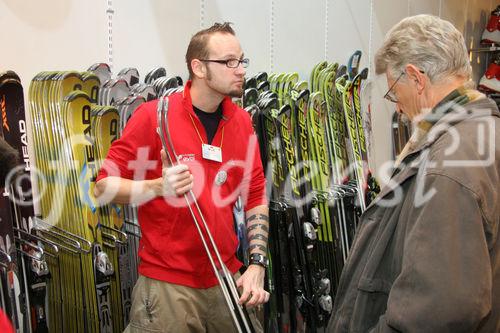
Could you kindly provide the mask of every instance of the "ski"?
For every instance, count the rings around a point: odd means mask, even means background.
[[[290,245],[288,239],[288,230],[286,222],[284,218],[284,207],[280,199],[280,193],[285,176],[281,157],[279,153],[279,140],[278,131],[274,115],[276,114],[278,105],[277,96],[260,99],[259,104],[261,111],[259,119],[262,127],[262,136],[264,140],[267,167],[266,172],[267,178],[271,180],[268,190],[270,197],[269,217],[270,233],[269,253],[270,257],[270,280],[269,284],[275,288],[276,296],[271,304],[276,307],[268,310],[268,316],[271,315],[271,319],[266,326],[266,332],[274,332],[277,325],[279,332],[293,332],[297,328],[296,317],[296,310],[293,285],[293,276],[289,265],[290,257]]]
[[[17,168],[16,176],[8,180],[11,186],[5,190],[10,200],[11,220],[11,227],[14,232],[12,240],[15,244],[16,252],[10,255],[18,261],[17,274],[12,273],[10,280],[16,282],[16,275],[19,280],[20,298],[16,302],[18,309],[17,321],[20,329],[33,332],[47,332],[46,303],[47,280],[49,274],[43,254],[43,249],[28,237],[34,214],[31,181],[30,174],[31,168],[28,151],[27,123],[25,119],[24,96],[20,79],[14,72],[9,71],[0,75],[0,104],[2,108],[2,134],[7,143],[16,149],[22,162]]]
[[[0,185],[0,247],[2,263],[1,285],[2,287],[2,306],[13,325],[16,330],[22,328],[22,316],[20,307],[15,290],[14,281],[18,281],[17,276],[19,276],[17,254],[14,237],[15,213],[12,209],[11,202],[12,193],[10,192],[11,188],[8,180]],[[16,101],[12,103],[9,98],[13,97],[5,91],[4,87],[10,81],[18,79],[14,72],[0,73],[0,104],[1,118],[0,137],[4,138],[6,134],[10,133],[11,127],[18,126],[9,121],[8,115],[13,113],[12,106],[18,103]]]
[[[128,317],[131,304],[131,292],[132,288],[129,270],[129,258],[126,233],[123,230],[123,206],[114,204],[110,204],[98,207],[100,225],[103,230],[103,237],[108,240],[103,242],[107,249],[112,265],[118,269],[118,274],[111,275],[111,306],[113,317],[118,319],[114,321],[115,330],[122,331],[128,323]],[[95,140],[96,168],[96,172],[101,168],[102,163],[108,152],[112,142],[118,138],[119,132],[119,123],[120,117],[116,108],[108,106],[104,107],[93,106],[92,111],[92,124],[91,128],[92,136]],[[94,172],[93,179],[98,175]]]

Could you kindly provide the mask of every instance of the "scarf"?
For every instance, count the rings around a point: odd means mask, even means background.
[[[452,91],[446,96],[428,113],[417,123],[409,140],[395,161],[395,168],[399,167],[404,158],[413,152],[425,142],[428,133],[432,127],[436,123],[447,114],[451,112],[458,105],[462,106],[472,101],[485,97],[483,94],[473,89],[468,89],[463,86]]]

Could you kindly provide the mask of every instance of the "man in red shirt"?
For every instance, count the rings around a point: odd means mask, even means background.
[[[226,266],[235,275],[241,266],[235,255],[238,241],[234,230],[232,208],[238,196],[243,197],[248,231],[250,265],[236,282],[241,291],[240,303],[251,307],[267,302],[270,294],[263,289],[267,262],[268,210],[265,189],[265,180],[258,146],[249,115],[231,101],[231,97],[241,97],[243,90],[245,68],[249,64],[229,23],[222,23],[198,32],[192,37],[186,55],[186,60],[192,82],[188,81],[183,92],[169,96],[168,126],[174,148],[180,162],[174,166],[169,165],[156,130],[158,123],[156,114],[158,101],[146,103],[134,113],[120,139],[114,142],[98,176],[95,193],[101,202],[132,203],[139,204],[138,217],[142,232],[139,250],[140,263],[139,268],[140,277],[133,291],[129,325],[126,332],[194,332],[235,332],[231,317],[209,260],[182,195],[192,189]]]

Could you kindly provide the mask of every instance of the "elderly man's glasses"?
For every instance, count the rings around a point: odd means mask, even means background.
[[[402,72],[390,87],[384,96],[384,98],[394,103],[398,103],[397,97],[395,95],[393,91],[392,91],[394,87],[404,74],[406,74],[406,72]],[[425,74],[425,71],[419,70],[420,73]]]
[[[394,87],[400,79],[405,73],[406,72],[402,72],[390,87],[384,96],[384,98],[394,103],[398,103],[397,97],[395,95],[393,91],[392,91]]]
[[[243,68],[247,68],[249,64],[249,59],[247,58],[245,58],[241,60],[237,59],[218,60],[204,59],[200,59],[200,61],[207,62],[213,62],[221,64],[225,64],[228,68],[237,68],[241,63]]]

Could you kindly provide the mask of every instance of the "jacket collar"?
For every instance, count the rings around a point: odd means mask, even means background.
[[[451,110],[432,122],[428,121],[429,116],[425,118],[419,126],[422,129],[426,132],[425,136],[414,149],[413,152],[420,152],[433,144],[452,127],[463,121],[492,116],[496,117],[500,117],[500,113],[496,105],[492,100],[483,97],[463,105],[450,103],[440,106],[445,109],[449,108]]]
[[[407,154],[402,160],[400,164],[394,169],[389,183],[383,187],[381,191],[377,196],[370,204],[367,208],[366,211],[379,203],[385,197],[399,188],[403,182],[417,174],[425,156],[424,151],[431,146],[443,135],[448,132],[451,127],[463,121],[489,116],[500,117],[500,113],[496,105],[492,100],[485,98],[481,98],[464,105],[455,105],[452,110],[444,115],[429,128],[424,139],[419,142],[412,151]]]

